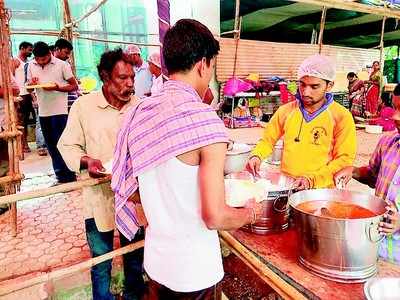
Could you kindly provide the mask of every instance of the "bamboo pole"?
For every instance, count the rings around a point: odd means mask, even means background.
[[[238,48],[240,39],[241,27],[242,21],[242,17],[240,17],[239,20],[239,29],[238,29],[236,34],[235,35],[235,49],[234,60],[233,73],[233,77],[235,77],[236,73],[237,60],[238,52]],[[233,109],[233,106],[232,107]]]
[[[63,0],[63,5],[64,11],[63,16],[64,26],[66,34],[66,39],[73,43],[73,36],[74,38],[73,30],[74,26],[66,26],[66,24],[71,24],[72,20],[69,3],[68,0]],[[69,61],[73,72],[76,77],[76,68],[75,61],[74,52],[72,51]]]
[[[64,193],[79,189],[84,187],[88,187],[105,183],[110,182],[111,176],[106,177],[97,179],[91,179],[93,178],[62,184],[47,188],[40,189],[33,191],[25,192],[12,195],[8,195],[0,197],[0,205],[4,204],[15,203],[19,201],[29,200],[33,198],[44,197],[51,195],[60,193]]]
[[[112,259],[117,256],[123,255],[130,252],[134,251],[144,246],[144,240],[140,241],[118,249],[108,253],[88,260],[71,266],[69,267],[53,271],[47,273],[24,281],[18,282],[12,285],[8,284],[6,285],[0,286],[0,296],[4,296],[13,292],[26,288],[39,284],[48,282],[52,280],[59,279],[90,268],[98,264],[108,260]]]
[[[6,132],[17,132],[16,116],[14,103],[14,99],[11,81],[11,57],[9,33],[9,22],[10,16],[9,11],[5,8],[4,1],[0,0],[0,56],[2,80],[3,80],[2,84],[4,91],[4,97],[6,120]],[[7,139],[9,162],[8,169],[9,167],[8,175],[12,177],[20,174],[19,169],[19,163],[17,139],[16,137]],[[11,204],[10,219],[12,230],[12,235],[16,237],[17,229],[17,221],[16,204]],[[19,186],[19,184],[15,182],[9,182],[5,187],[6,194],[11,194],[16,192]]]
[[[88,37],[80,36],[81,35],[77,36],[78,39],[82,39],[94,41],[109,43],[121,44],[125,44],[129,45],[130,44],[134,44],[140,46],[148,46],[161,47],[161,45],[159,44],[153,44],[136,42],[124,41],[112,40],[97,38]]]
[[[22,132],[18,131],[3,131],[5,132],[0,132],[0,139],[7,139],[14,138],[18,136],[21,136],[22,134]]]
[[[72,20],[66,24],[65,23],[65,27],[72,27],[77,25],[81,22],[88,17],[97,10],[104,4],[108,1],[106,0],[100,0],[98,4],[93,7],[85,14],[76,20],[72,22]]]
[[[358,2],[351,2],[347,0],[292,0],[300,3],[305,3],[314,5],[319,6],[325,6],[329,8],[333,8],[353,11],[371,14],[386,16],[389,18],[395,18],[400,19],[400,10],[393,8],[389,8],[385,6],[376,6],[367,4],[363,4]]]
[[[325,25],[326,20],[327,8],[325,5],[322,9],[322,13],[321,17],[320,28],[318,40],[319,48],[319,53],[320,55],[322,51],[323,41],[323,36]]]
[[[14,174],[13,176],[9,175],[1,177],[0,178],[0,184],[4,184],[3,185],[15,182],[19,182],[24,178],[23,175],[19,174]],[[2,198],[1,196],[0,199]],[[6,197],[5,195],[4,197]]]
[[[380,51],[380,63],[381,69],[383,66],[384,48],[384,36],[385,30],[386,16],[384,16],[382,22],[381,32],[380,39],[380,45],[379,43]]]
[[[224,231],[220,231],[219,234],[222,239],[228,247],[237,253],[238,257],[247,264],[265,281],[269,284],[285,299],[293,299],[300,300],[307,298],[302,294],[294,287],[289,284],[273,271],[269,268],[258,258],[249,250],[240,243],[228,232]]]

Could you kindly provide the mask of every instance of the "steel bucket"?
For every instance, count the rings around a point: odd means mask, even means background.
[[[225,175],[236,172],[240,172],[244,170],[246,166],[248,160],[250,156],[252,147],[250,145],[244,144],[234,143],[232,142],[231,146],[232,147],[227,150],[224,166],[224,175]]]
[[[314,273],[324,278],[335,281],[348,283],[355,282],[363,282],[377,273],[377,264],[379,243],[383,238],[378,232],[378,225],[385,211],[385,202],[381,199],[368,194],[336,189],[318,189],[298,192],[290,196],[289,201],[293,214],[299,238],[299,260],[301,264]],[[368,209],[377,215],[373,217],[356,219],[340,219],[318,216],[300,210],[295,207],[301,203],[314,200],[333,201],[346,201]]]
[[[261,216],[259,216],[254,224],[250,225],[246,225],[242,227],[243,230],[262,235],[282,231],[287,229],[289,224],[289,211],[288,198],[292,191],[291,188],[293,185],[294,179],[282,173],[278,170],[267,169],[267,170],[260,170],[260,177],[269,180],[275,186],[274,189],[269,191],[266,199],[261,202],[263,209]],[[247,172],[241,172],[239,173],[228,174],[227,178],[240,179],[248,179],[253,177]]]

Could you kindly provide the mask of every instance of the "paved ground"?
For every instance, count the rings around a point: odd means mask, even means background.
[[[86,241],[83,223],[82,212],[80,207],[81,199],[80,190],[65,194],[60,194],[42,198],[33,199],[18,203],[18,237],[12,238],[7,215],[0,216],[0,287],[23,280],[54,269],[60,268],[80,262],[89,258],[90,254]],[[21,163],[21,168],[25,173],[26,179],[21,187],[22,191],[35,189],[48,186],[54,183],[54,178],[51,173],[51,166],[49,157],[40,157],[34,152],[27,155],[25,161]],[[359,145],[356,165],[366,164],[370,155],[373,151],[380,136],[367,134],[358,130],[358,141]],[[236,129],[231,132],[231,137],[236,140],[252,143],[256,142],[262,131],[258,129]],[[31,292],[29,297],[20,294],[1,299],[46,299],[47,295],[46,287],[44,286]],[[360,184],[352,183],[351,188],[369,190]],[[76,299],[84,299],[83,295],[74,297]],[[88,281],[88,273],[85,273],[85,277]]]

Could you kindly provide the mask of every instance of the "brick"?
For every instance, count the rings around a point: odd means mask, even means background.
[[[10,251],[14,250],[14,246],[12,245],[5,245],[1,250],[1,252],[6,253]]]
[[[36,250],[29,253],[29,256],[32,258],[37,258],[41,257],[44,253],[44,250],[42,249],[36,249]]]
[[[13,238],[11,234],[6,234],[8,235],[0,236],[0,241],[6,242],[12,240]]]
[[[51,247],[51,244],[48,242],[44,242],[37,246],[38,250],[39,249],[45,250]]]
[[[26,263],[29,258],[29,255],[26,253],[21,253],[21,254],[17,256],[13,259],[15,259],[15,261],[19,261],[23,263]]]
[[[66,256],[67,256],[67,251],[63,250],[65,251],[56,251],[58,252],[54,253],[53,258],[57,258],[61,260]]]
[[[74,248],[75,247],[82,247],[88,244],[87,243],[86,238],[85,240],[81,239],[78,240],[73,243]]]
[[[18,256],[22,254],[22,250],[15,249],[15,250],[10,251],[7,253],[7,257],[13,258],[14,259]]]
[[[58,248],[61,250],[68,250],[72,248],[72,244],[70,243],[65,243]]]
[[[66,237],[65,241],[72,244],[77,241],[78,241],[78,236],[72,235],[68,237]]]
[[[43,256],[39,257],[38,261],[46,264],[47,266],[47,262],[51,260],[53,257],[53,256],[49,254],[44,254],[46,255],[41,255]]]
[[[82,252],[81,248],[74,247],[68,250],[68,255],[77,254],[75,253],[80,253]]]
[[[53,234],[54,233],[49,233],[49,235],[42,240],[45,242],[52,242],[56,240],[57,240],[57,235]]]

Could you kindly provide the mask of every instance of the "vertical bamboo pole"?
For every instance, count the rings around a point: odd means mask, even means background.
[[[66,24],[70,24],[72,23],[72,19],[70,11],[70,8],[68,0],[63,0],[63,17],[64,25]],[[72,25],[66,28],[66,36],[65,34],[66,39],[73,43],[73,27]],[[72,51],[70,59],[70,63],[72,70],[76,77],[76,68],[74,56],[74,54]]]
[[[234,32],[235,46],[234,62],[233,71],[233,77],[235,77],[236,73],[237,56],[239,40],[240,40],[241,23],[240,12],[240,0],[236,0],[235,13],[234,29],[235,33]]]
[[[320,26],[319,36],[318,39],[319,49],[319,53],[320,55],[322,51],[323,41],[323,36],[326,19],[327,7],[325,6],[323,6],[322,11]]]
[[[382,91],[384,87],[383,84],[384,83],[383,78],[384,60],[384,37],[386,18],[388,17],[384,16],[382,22],[381,34],[380,39],[380,61],[379,59],[380,65],[381,74],[382,76],[380,78],[380,91]],[[386,5],[385,6],[386,8]]]
[[[4,91],[4,97],[6,120],[6,131],[11,132],[16,132],[17,130],[16,117],[11,80],[11,59],[10,44],[9,17],[10,19],[9,11],[5,9],[4,1],[0,0],[0,66],[3,83],[2,84]],[[13,177],[17,174],[20,174],[19,169],[19,165],[17,141],[17,137],[16,136],[8,138],[9,169],[8,175]],[[12,232],[13,236],[16,236],[17,230],[17,216],[16,205],[15,203],[11,205],[10,216],[10,220],[12,228]],[[9,185],[6,186],[5,190],[6,194],[16,193],[18,185],[15,181],[10,181]]]

